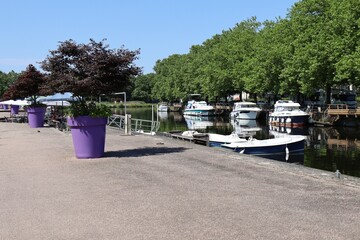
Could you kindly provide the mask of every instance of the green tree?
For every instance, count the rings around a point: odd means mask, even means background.
[[[243,62],[242,72],[245,84],[244,85],[244,89],[248,92],[260,95],[265,95],[267,92],[276,95],[281,93],[281,72],[284,67],[284,58],[286,57],[287,53],[286,32],[286,20],[279,20],[277,21],[265,21],[262,28],[258,33],[253,44],[253,53],[246,57]],[[294,88],[288,88],[287,91],[288,92]]]
[[[358,58],[359,26],[359,2],[351,0],[304,0],[295,4],[289,13],[290,25],[293,35],[293,41],[290,43],[292,47],[292,57],[286,59],[286,66],[283,72],[284,80],[284,84],[288,86],[297,83],[300,85],[300,91],[305,94],[308,94],[319,88],[323,88],[327,89],[328,102],[330,102],[330,88],[336,85],[353,84],[358,84],[359,74],[357,63]]]
[[[185,77],[186,71],[183,69],[186,64],[187,55],[174,54],[163,60],[157,62],[154,68],[156,74],[154,87],[152,93],[154,98],[163,101],[179,101],[177,100],[182,99],[187,95],[184,91],[186,82]]]
[[[360,85],[360,30],[360,2],[356,0],[341,0],[339,1],[332,1],[330,12],[332,20],[332,34],[335,40],[332,47],[334,58],[336,59],[335,68],[336,69],[335,82],[339,82],[348,81],[349,84]]]
[[[9,87],[10,85],[14,83],[19,76],[20,74],[13,71],[6,73],[0,71],[0,96],[2,96]]]
[[[134,100],[141,100],[147,102],[151,102],[152,98],[151,94],[154,82],[155,75],[154,73],[150,73],[145,75],[140,75],[134,78],[133,88],[132,93],[131,95]]]

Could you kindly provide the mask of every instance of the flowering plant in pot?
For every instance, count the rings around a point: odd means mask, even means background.
[[[41,62],[42,69],[48,73],[47,77],[46,86],[54,92],[72,92],[75,100],[68,111],[67,123],[71,130],[75,152],[77,158],[97,158],[103,156],[104,152],[107,117],[111,115],[110,109],[104,105],[98,104],[93,99],[99,99],[99,95],[112,93],[125,90],[131,82],[131,78],[141,73],[141,70],[133,63],[137,58],[140,50],[132,51],[123,48],[117,49],[111,49],[104,43],[105,39],[97,43],[92,38],[88,44],[79,44],[70,39],[59,44],[58,49],[51,51],[45,60]]]
[[[27,105],[28,120],[30,127],[35,128],[44,126],[44,119],[45,115],[46,105],[42,104],[37,101],[39,95],[42,95],[47,93],[45,88],[42,87],[45,82],[45,75],[38,71],[34,66],[30,64],[24,72],[23,71],[11,86],[5,91],[3,95],[3,99],[20,99],[27,98],[30,103],[28,107]]]

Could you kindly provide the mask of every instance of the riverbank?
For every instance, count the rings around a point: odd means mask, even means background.
[[[117,130],[107,128],[106,155],[101,159],[79,160],[74,157],[70,133],[47,128],[30,129],[27,124],[11,123],[0,123],[0,207],[0,239],[185,239],[357,239],[360,234],[360,183],[358,178],[343,176],[339,179],[332,173],[296,165],[273,161],[202,146],[165,137],[138,135],[126,136]]]

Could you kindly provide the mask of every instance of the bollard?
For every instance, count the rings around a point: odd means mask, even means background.
[[[131,135],[131,114],[125,114],[125,135]]]

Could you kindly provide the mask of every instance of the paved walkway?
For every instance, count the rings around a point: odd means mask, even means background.
[[[331,173],[295,165],[257,158],[162,137],[137,135],[129,136],[122,135],[116,130],[108,129],[105,158],[78,161],[74,156],[70,134],[51,128],[30,129],[27,124],[9,123],[0,123],[0,239],[73,239],[137,239],[169,240],[174,239],[228,240],[239,239],[327,239],[360,239],[360,186],[359,179],[346,176],[339,180]]]

